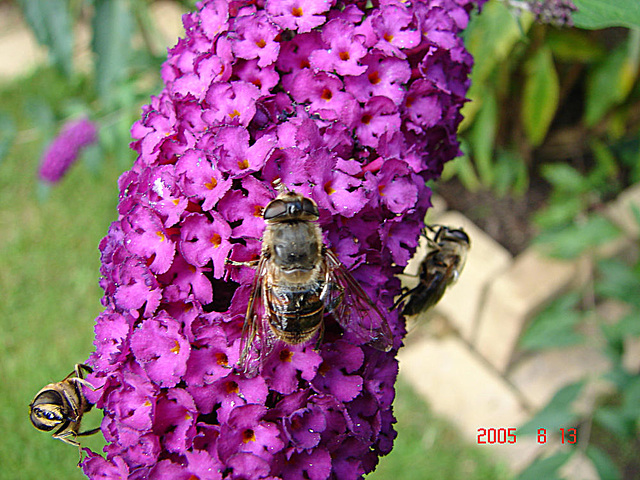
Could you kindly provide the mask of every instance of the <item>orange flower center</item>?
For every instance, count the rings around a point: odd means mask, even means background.
[[[219,352],[215,354],[216,359],[216,363],[221,366],[225,366],[228,365],[228,358],[226,354],[222,352]]]
[[[286,349],[283,349],[280,353],[279,357],[281,362],[291,362],[292,360],[293,354],[290,350]]]
[[[237,163],[239,168],[242,170],[249,168],[249,164],[248,159],[243,159],[245,160],[239,161]]]
[[[378,71],[375,71],[368,74],[368,78],[370,82],[370,83],[374,85],[379,83],[381,80]]]
[[[226,390],[228,394],[235,393],[236,395],[239,391],[239,387],[238,385],[234,380],[233,382],[232,380],[225,383]]]
[[[252,429],[248,429],[243,432],[243,443],[245,443],[254,442],[256,439],[254,431]]]
[[[205,183],[205,187],[210,190],[214,189],[217,185],[217,180],[213,177],[212,177],[210,182],[209,183]]]
[[[324,186],[324,191],[329,195],[331,195],[336,192],[336,190],[332,188],[332,184],[331,181],[328,181]]]

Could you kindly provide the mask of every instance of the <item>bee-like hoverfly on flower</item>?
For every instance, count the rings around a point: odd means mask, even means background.
[[[402,310],[402,315],[415,315],[429,309],[439,302],[448,287],[456,282],[464,267],[467,255],[470,248],[470,238],[462,228],[456,229],[445,226],[427,226],[426,229],[433,234],[433,239],[425,232],[426,238],[431,250],[421,264],[419,274],[419,282],[417,286],[404,292],[396,302],[393,308],[397,308],[405,298],[409,298]]]
[[[316,349],[321,342],[324,332],[324,316],[330,312],[342,328],[354,334],[358,340],[382,351],[390,351],[393,341],[386,319],[346,268],[323,243],[321,230],[316,221],[320,218],[317,204],[311,199],[289,190],[283,191],[263,209],[263,218],[266,223],[257,270],[252,286],[242,334],[240,368],[248,376],[255,375],[266,357],[273,351],[277,342],[293,345],[300,344],[316,338]],[[246,265],[240,262],[227,261],[234,265]]]
[[[35,428],[42,431],[51,431],[57,428],[52,437],[72,445],[80,447],[76,437],[94,434],[101,429],[98,428],[80,432],[81,421],[84,414],[91,410],[93,405],[87,400],[82,390],[83,385],[94,390],[92,385],[83,378],[83,371],[89,373],[93,371],[89,366],[82,364],[76,364],[74,370],[60,382],[48,384],[37,393],[30,405],[30,419]]]

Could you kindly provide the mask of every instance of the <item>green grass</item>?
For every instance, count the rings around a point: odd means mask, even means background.
[[[95,173],[81,163],[73,167],[63,181],[43,195],[37,179],[37,169],[44,139],[29,121],[34,116],[28,110],[32,98],[43,98],[56,114],[64,111],[69,95],[80,95],[81,84],[72,93],[58,77],[46,71],[0,90],[0,108],[16,118],[20,134],[8,157],[0,162],[0,380],[0,479],[80,479],[84,477],[76,465],[78,458],[77,450],[33,428],[28,419],[28,405],[35,393],[47,383],[61,379],[72,370],[75,363],[84,361],[93,349],[93,322],[102,309],[100,302],[98,245],[116,215],[117,197],[117,178],[121,172],[114,158],[104,160],[102,171]],[[463,443],[447,423],[434,417],[425,404],[407,387],[400,384],[395,406],[399,432],[393,452],[381,460],[377,471],[367,478],[375,480],[440,480],[501,480],[507,478],[478,448]],[[83,444],[100,452],[104,443],[100,434],[83,440]],[[90,428],[99,425],[101,414],[95,410],[86,415],[86,426]]]
[[[74,166],[61,183],[45,195],[36,178],[43,139],[28,121],[29,112],[25,108],[31,98],[50,95],[46,102],[56,102],[56,87],[60,104],[65,92],[55,80],[49,83],[52,90],[43,91],[42,78],[49,75],[45,72],[0,91],[0,107],[17,118],[20,133],[8,156],[0,164],[0,380],[0,479],[64,478],[68,479],[85,478],[75,466],[78,460],[77,450],[35,429],[28,420],[28,405],[35,393],[47,383],[60,380],[72,370],[75,363],[84,361],[92,350],[94,319],[102,309],[100,302],[98,243],[116,216],[118,171],[106,162],[101,173],[93,175],[81,164]],[[85,421],[90,427],[100,423],[101,415],[92,411]],[[101,440],[99,435],[85,443],[101,451]]]

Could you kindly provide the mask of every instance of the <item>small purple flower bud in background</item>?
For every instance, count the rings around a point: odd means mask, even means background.
[[[507,4],[515,9],[523,11],[528,10],[533,13],[536,22],[540,23],[553,25],[558,27],[565,26],[569,27],[574,25],[570,14],[578,10],[572,0],[508,0]]]
[[[59,134],[51,143],[46,150],[42,158],[39,174],[41,179],[51,183],[56,183],[61,179],[70,167],[77,159],[82,149],[94,143],[97,139],[97,130],[95,124],[85,118],[80,119],[68,121],[63,127]]]

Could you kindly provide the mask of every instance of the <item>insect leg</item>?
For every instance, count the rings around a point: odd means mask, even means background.
[[[53,438],[60,440],[67,444],[79,447],[81,445],[74,439],[77,435],[74,431],[70,430],[60,433],[52,434]],[[73,437],[74,438],[69,438],[69,437]]]
[[[416,287],[412,289],[403,289],[403,293],[400,296],[396,301],[393,306],[389,308],[390,312],[396,309],[403,300],[418,290],[418,287]]]
[[[98,427],[96,428],[82,432],[79,432],[74,435],[76,436],[89,436],[95,434],[101,430],[100,427]]]

